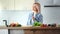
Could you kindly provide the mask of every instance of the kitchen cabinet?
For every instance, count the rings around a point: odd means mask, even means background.
[[[54,5],[60,5],[60,0],[54,0],[53,4],[54,2]]]
[[[7,0],[6,10],[14,10],[14,0]]]
[[[33,34],[33,31],[29,30],[24,30],[25,33],[23,34]]]
[[[14,8],[14,0],[0,0],[1,8],[3,10],[13,10]]]
[[[8,34],[8,29],[0,29],[0,34]]]
[[[43,18],[43,23],[46,24],[50,24],[57,23],[57,25],[60,24],[60,7],[46,7],[45,7],[43,12],[42,10]]]
[[[35,2],[38,2],[42,5],[53,5],[53,0],[35,0]]]
[[[60,30],[50,30],[46,29],[48,30],[44,30],[40,29],[42,30],[25,30],[25,33],[23,34],[60,34],[59,31]]]
[[[1,7],[0,9],[7,10],[31,10],[32,6],[34,2],[34,0],[0,0],[0,6],[1,4],[0,8]]]
[[[45,0],[44,3],[44,5],[53,5],[53,0]]]
[[[60,34],[60,27],[0,27],[0,34],[7,34],[7,31],[8,31],[8,34]],[[8,30],[7,30],[7,29],[8,29]]]
[[[42,6],[43,5],[60,5],[60,0],[35,0],[35,2],[40,2]]]
[[[35,30],[34,34],[40,34],[42,33],[38,30]]]
[[[24,30],[25,33],[23,34],[40,34],[40,31],[38,30]]]
[[[31,10],[32,6],[34,2],[34,0],[15,0],[15,10]]]
[[[24,34],[24,31],[23,30],[15,29],[17,30],[12,29],[14,30],[10,30],[10,34]]]

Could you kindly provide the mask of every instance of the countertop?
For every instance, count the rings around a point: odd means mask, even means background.
[[[60,29],[60,27],[42,27],[38,26],[34,27],[28,27],[30,26],[26,27],[28,26],[22,27],[6,27],[2,26],[4,27],[0,26],[0,29],[24,29],[22,30],[29,29]]]

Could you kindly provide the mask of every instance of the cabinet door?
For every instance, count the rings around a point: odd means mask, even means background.
[[[10,34],[24,34],[24,31],[22,30],[10,30]]]
[[[43,23],[48,24],[56,23],[59,24],[60,22],[60,7],[45,7],[43,12],[42,10],[43,18]]]
[[[0,34],[8,34],[8,29],[0,29]]]
[[[33,31],[29,30],[24,30],[24,34],[33,34]]]
[[[6,9],[6,8],[8,5],[8,1],[6,0],[0,0],[0,10],[2,10]]]
[[[14,8],[14,0],[0,0],[0,5],[2,6],[0,6],[2,10],[13,10]]]
[[[15,0],[15,10],[31,10],[32,6],[34,2],[34,0]]]
[[[39,30],[37,30],[33,33],[36,34],[41,34]]]
[[[35,2],[39,2],[43,5],[53,5],[53,0],[35,0]]]
[[[0,0],[0,9],[9,10],[31,10],[32,8],[32,6],[34,2],[34,0]]]
[[[6,9],[9,10],[14,10],[14,0],[7,0],[7,2]]]
[[[54,0],[54,5],[60,5],[60,0]]]

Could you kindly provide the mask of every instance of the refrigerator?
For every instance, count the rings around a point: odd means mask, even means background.
[[[60,0],[35,0],[35,2],[39,2],[41,5],[41,12],[43,16],[43,23],[46,24],[54,24],[52,23],[60,24]]]

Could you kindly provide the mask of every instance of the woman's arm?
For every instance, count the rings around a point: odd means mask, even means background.
[[[29,14],[28,18],[27,25],[32,25],[32,14]]]
[[[43,23],[43,17],[41,14],[39,15],[34,19],[37,21]]]

